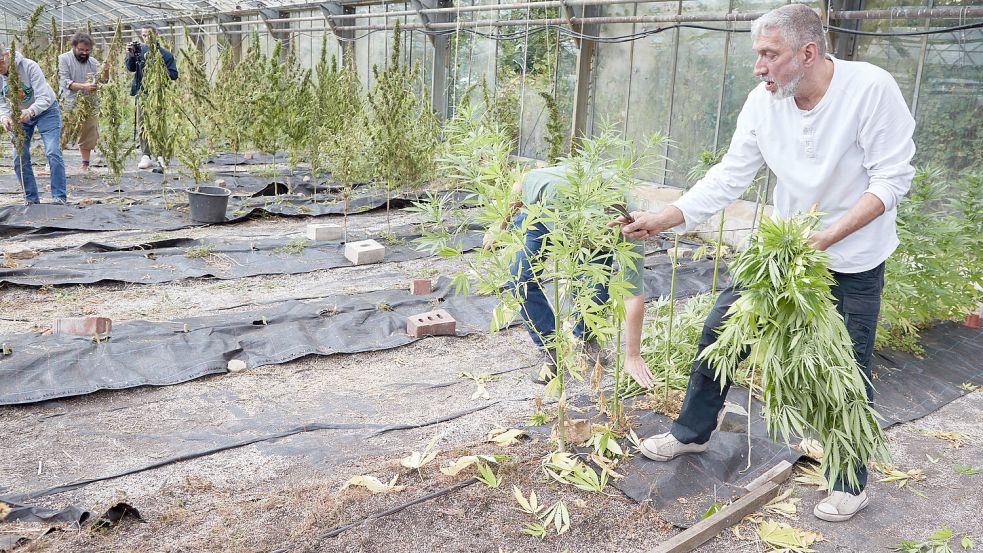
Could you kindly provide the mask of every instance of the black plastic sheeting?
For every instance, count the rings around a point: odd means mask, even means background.
[[[453,295],[448,279],[440,278],[432,295],[413,296],[406,290],[383,290],[353,295],[328,296],[311,302],[285,301],[247,312],[230,312],[163,322],[134,321],[115,324],[109,342],[97,343],[90,338],[59,335],[24,334],[0,337],[13,350],[11,355],[0,358],[0,405],[27,403],[84,394],[104,389],[122,389],[146,385],[171,385],[226,371],[229,359],[241,359],[251,367],[288,362],[309,354],[327,355],[388,349],[416,341],[405,333],[406,317],[442,307],[458,320],[458,336],[488,330],[497,298]],[[711,261],[682,263],[677,273],[677,294],[681,297],[707,291],[714,267]],[[646,297],[652,298],[669,293],[671,274],[668,263],[645,272]]]
[[[191,220],[185,196],[180,203],[174,202],[168,210],[156,203],[124,205],[101,203],[83,206],[73,205],[42,204],[0,207],[0,237],[8,237],[26,233],[37,234],[48,234],[59,231],[116,231],[123,230],[168,231],[205,225]],[[323,199],[316,203],[307,196],[283,195],[274,197],[230,197],[225,224],[241,221],[260,213],[284,216],[310,216],[341,215],[345,212],[343,203],[334,199]],[[349,203],[349,215],[356,214],[386,206],[386,195],[367,188],[353,195]],[[420,197],[414,195],[392,198],[391,208],[403,208]]]
[[[259,275],[296,274],[353,265],[344,255],[345,244],[339,241],[312,242],[300,237],[307,245],[301,252],[290,250],[290,245],[299,239],[277,239],[261,238],[249,240],[235,239],[170,239],[129,246],[117,246],[92,242],[66,251],[40,252],[39,257],[19,262],[16,268],[0,269],[0,282],[29,286],[84,284],[107,281],[146,284],[153,284],[189,278],[204,278],[232,279]],[[386,246],[385,262],[400,262],[429,257],[428,253],[416,250],[412,241],[416,236],[410,226],[392,228],[400,242]],[[463,236],[458,245],[465,251],[481,246],[482,232],[474,231]],[[210,247],[210,253],[203,257],[188,258],[188,249],[197,247]],[[353,231],[349,233],[349,241],[376,237]]]
[[[713,434],[707,451],[697,455],[685,455],[665,463],[650,461],[640,455],[635,456],[619,469],[626,477],[611,484],[636,501],[650,501],[663,517],[676,526],[687,527],[698,521],[715,500],[725,502],[744,494],[744,486],[782,460],[793,462],[800,458],[800,453],[770,440],[762,416],[762,405],[754,400],[751,432],[752,444],[752,461],[750,470],[743,472],[747,464],[747,435],[743,430],[739,432],[718,431]],[[878,352],[874,360],[875,407],[884,419],[881,424],[885,427],[917,419],[931,413],[968,392],[960,386],[965,383],[983,386],[983,332],[954,323],[943,323],[922,333],[925,355],[921,359],[899,352]],[[672,420],[649,411],[638,418],[641,425],[635,432],[643,437],[668,431]],[[747,393],[745,389],[732,388],[728,400],[747,407]]]

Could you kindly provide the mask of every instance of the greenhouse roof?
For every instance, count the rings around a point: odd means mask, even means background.
[[[138,24],[144,21],[182,18],[191,21],[198,17],[224,13],[265,9],[278,9],[317,4],[309,1],[287,0],[3,0],[0,14],[6,17],[6,26],[12,28],[23,26],[39,4],[47,6],[39,24],[46,29],[52,16],[58,20],[58,24],[69,28],[82,26],[88,21],[97,26],[113,23],[118,16],[126,24]]]

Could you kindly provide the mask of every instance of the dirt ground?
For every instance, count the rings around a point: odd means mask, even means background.
[[[121,501],[138,508],[144,522],[128,519],[107,530],[65,527],[46,534],[49,525],[0,523],[0,535],[25,535],[33,540],[16,551],[323,551],[327,552],[424,551],[474,552],[525,551],[647,551],[677,532],[654,508],[633,502],[612,487],[597,495],[557,484],[542,473],[539,459],[551,450],[549,442],[529,439],[505,448],[485,441],[490,429],[525,424],[543,390],[526,377],[539,358],[522,328],[460,338],[430,338],[390,351],[306,358],[166,387],[132,389],[0,409],[0,493],[20,493],[137,468],[184,453],[205,451],[240,439],[260,441],[38,499],[37,503],[54,509],[74,504],[97,515]],[[817,521],[810,512],[822,494],[811,486],[790,481],[798,513],[788,518],[765,510],[760,516],[823,534],[816,551],[886,551],[902,539],[924,540],[933,530],[948,526],[959,538],[967,534],[982,543],[983,474],[960,474],[953,465],[983,468],[983,394],[972,392],[922,419],[889,430],[893,461],[902,470],[923,469],[925,478],[901,488],[872,472],[869,508],[852,521],[838,525]],[[151,285],[100,284],[39,289],[3,285],[0,289],[0,334],[22,333],[60,316],[100,314],[118,321],[210,314],[285,299],[403,287],[413,275],[454,272],[453,263],[434,259],[225,281],[202,279]],[[92,240],[137,242],[148,237],[302,236],[307,219],[265,218],[240,224],[158,233],[121,232],[89,233],[29,240],[38,249],[74,246]],[[386,516],[358,523],[365,516],[398,506],[467,480],[474,472],[443,476],[437,466],[470,453],[508,455],[499,472],[500,488],[475,483]],[[511,490],[514,485],[548,505],[561,498],[570,510],[571,530],[541,540],[522,534],[522,527],[534,520],[520,510]],[[701,546],[700,551],[764,551],[751,520]],[[340,489],[355,475],[371,475],[406,487],[402,491],[373,495],[362,489]],[[399,460],[436,437],[437,458],[419,472],[400,466]],[[476,384],[460,375],[461,371],[497,373],[499,378],[487,384],[490,399],[471,399]],[[382,231],[385,215],[371,212],[352,219],[358,229]],[[279,439],[262,438],[314,422],[325,426]],[[956,432],[960,445],[932,436],[932,432]],[[325,532],[356,522],[336,537],[324,537]],[[382,426],[426,426],[380,433]],[[0,206],[20,202],[11,195],[0,195]],[[393,224],[412,222],[410,215],[398,213]],[[77,165],[77,152],[66,152],[68,166]],[[574,387],[586,393],[586,382]]]

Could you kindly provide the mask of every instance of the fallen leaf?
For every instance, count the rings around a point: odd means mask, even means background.
[[[394,476],[392,480],[387,484],[382,482],[376,477],[368,475],[359,475],[351,478],[342,486],[341,491],[353,486],[364,487],[374,494],[396,492],[404,490],[407,487],[403,485],[397,486],[396,483],[398,475]]]
[[[525,436],[525,432],[518,429],[495,429],[488,434],[488,440],[502,446],[509,446],[518,443],[520,437]]]
[[[773,551],[779,551],[793,553],[810,553],[815,551],[809,547],[817,541],[823,541],[821,534],[796,528],[789,525],[771,520],[766,520],[758,525],[757,531],[760,539]]]

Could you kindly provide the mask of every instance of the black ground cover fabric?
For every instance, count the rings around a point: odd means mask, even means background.
[[[351,262],[344,256],[345,243],[338,241],[313,242],[301,238],[218,239],[170,239],[123,247],[91,242],[70,250],[41,252],[33,259],[19,261],[16,268],[0,268],[0,282],[29,286],[87,284],[104,281],[151,284],[190,278],[204,278],[233,279],[259,275],[307,273],[311,271],[352,266]],[[399,243],[387,244],[378,237],[355,231],[349,233],[350,242],[373,237],[386,246],[385,262],[399,262],[428,257],[428,253],[416,250],[412,241],[416,236],[411,226],[393,227]],[[466,251],[481,246],[482,234],[476,231],[465,236],[459,245]],[[202,257],[188,257],[196,251],[200,252]]]
[[[458,335],[489,329],[496,298],[453,296],[446,278],[441,278],[433,295],[412,297],[407,290],[384,290],[348,296],[325,297],[311,302],[285,301],[247,312],[229,312],[164,322],[133,321],[114,324],[111,340],[99,344],[87,337],[29,334],[0,336],[0,340],[13,348],[12,355],[0,358],[0,405],[26,403],[89,393],[102,389],[120,389],[145,385],[170,385],[225,371],[227,362],[234,358],[244,359],[250,367],[287,362],[309,354],[353,353],[386,349],[414,341],[405,332],[406,317],[439,306],[448,310],[458,321]],[[680,297],[708,290],[714,264],[709,261],[683,263],[676,277]],[[646,271],[646,296],[657,297],[668,293],[671,277],[669,265],[660,265]],[[391,310],[379,309],[386,304]]]

